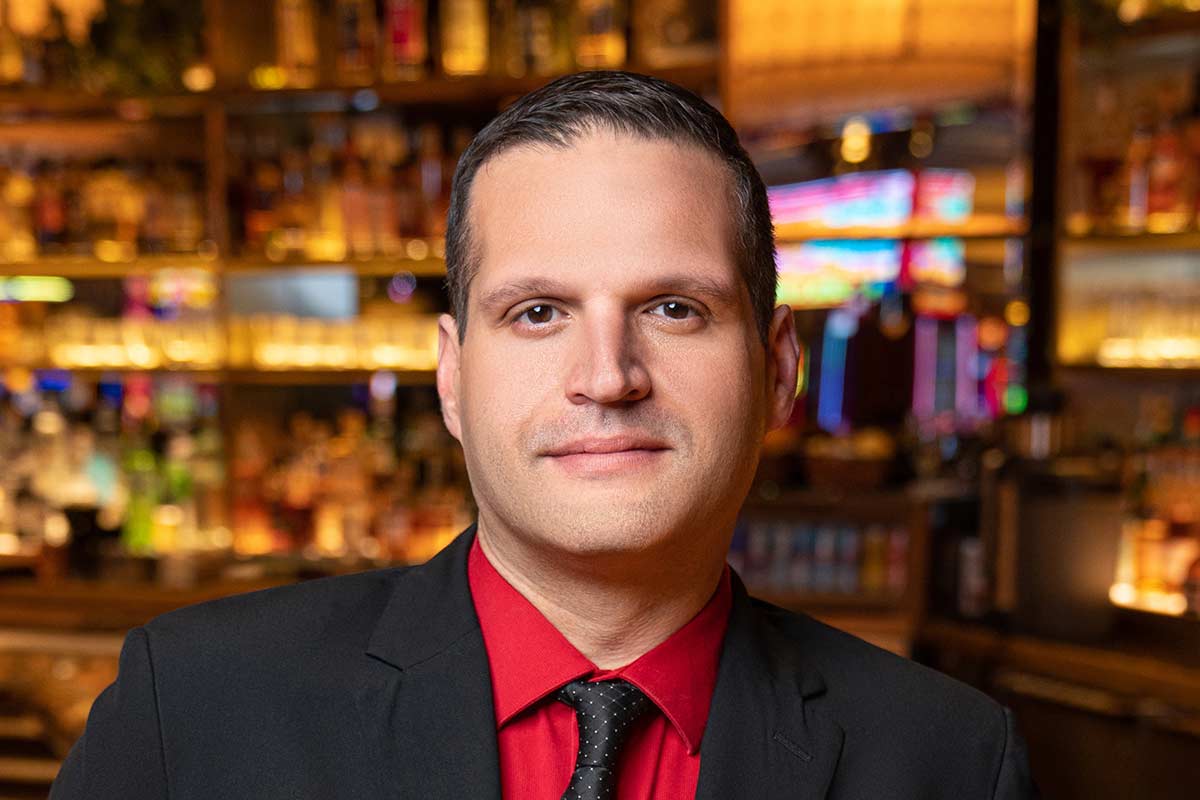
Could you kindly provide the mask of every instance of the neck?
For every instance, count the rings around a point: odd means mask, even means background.
[[[481,547],[492,566],[589,660],[603,670],[627,665],[662,642],[696,615],[708,602],[718,585],[724,564],[724,549],[698,547],[695,540],[688,541],[687,553],[643,553],[598,557],[587,555],[574,558],[501,532],[486,524],[481,516],[476,533]]]

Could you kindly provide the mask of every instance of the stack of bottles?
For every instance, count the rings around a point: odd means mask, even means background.
[[[728,560],[752,590],[782,594],[839,594],[872,597],[893,597],[902,594],[907,586],[909,533],[904,525],[864,525],[834,521],[757,521],[741,522],[735,531]]]
[[[716,4],[710,0],[546,0],[383,0],[334,0],[328,17],[317,0],[274,0],[275,58],[253,68],[249,82],[262,89],[315,86],[330,63],[338,83],[352,85],[420,79],[436,72],[448,76],[492,74],[513,77],[562,74],[577,68],[620,68],[629,60],[631,29],[636,60],[650,67],[672,66],[713,57],[716,39]],[[322,53],[318,42],[332,40],[333,54]],[[332,36],[324,37],[320,31],[332,29]]]
[[[44,371],[35,375],[8,373],[0,395],[0,458],[7,467],[0,476],[0,553],[36,555],[41,579],[139,577],[173,585],[189,585],[206,577],[239,572],[238,560],[248,556],[277,556],[374,562],[421,561],[433,555],[470,522],[471,510],[461,452],[445,430],[432,400],[406,411],[402,428],[396,427],[395,376],[381,372],[372,379],[368,395],[336,410],[336,421],[303,412],[291,413],[284,426],[269,417],[244,417],[235,422],[228,456],[218,413],[218,387],[179,376],[134,375],[87,384],[64,372]]]
[[[410,127],[394,116],[382,113],[347,119],[326,120],[288,130],[263,126],[235,130],[230,139],[231,167],[230,209],[234,238],[244,256],[273,260],[300,259],[327,261],[378,256],[420,259],[442,256],[441,243],[427,240],[444,234],[451,179],[456,163],[474,135],[472,129],[458,126],[448,132],[433,122]]]
[[[9,370],[0,393],[0,456],[7,467],[0,476],[0,542],[7,552],[40,552],[39,575],[45,579],[100,577],[104,560],[119,551],[132,556],[227,549],[232,544],[224,513],[224,465],[215,387],[173,378],[154,382],[142,375],[90,384],[74,380],[69,373],[48,371],[36,374]]]
[[[1174,615],[1200,615],[1200,443],[1200,402],[1184,403],[1177,414],[1169,398],[1144,398],[1139,432],[1141,443],[1130,461],[1128,513],[1122,527],[1121,545],[1110,598],[1118,604]]]
[[[432,402],[404,413],[404,428],[398,431],[391,421],[396,379],[383,372],[370,382],[368,411],[346,407],[338,413],[335,425],[302,411],[289,415],[284,429],[263,419],[243,421],[235,429],[232,456],[234,549],[243,554],[299,552],[314,556],[382,558],[403,561],[426,561],[470,523],[471,515],[461,452],[445,430]]]
[[[1197,228],[1200,223],[1200,79],[1183,71],[1148,73],[1132,70],[1114,73],[1085,86],[1079,104],[1081,138],[1071,186],[1071,207],[1066,224],[1073,233],[1170,233]]]
[[[78,255],[95,257],[106,262],[127,261],[144,254],[193,254],[213,251],[207,239],[203,211],[203,169],[189,162],[160,162],[108,159],[89,163],[72,160],[29,159],[14,153],[0,159],[0,262],[27,262],[42,256]]]

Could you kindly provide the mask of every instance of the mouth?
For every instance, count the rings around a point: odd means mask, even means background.
[[[609,437],[590,437],[577,439],[550,448],[541,455],[575,477],[600,477],[644,469],[653,465],[671,448],[663,440],[641,435],[625,435]]]

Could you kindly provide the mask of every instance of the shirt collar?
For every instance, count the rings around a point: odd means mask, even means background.
[[[601,679],[620,677],[639,687],[661,710],[685,742],[689,754],[699,750],[716,681],[717,668],[731,604],[730,569],[725,564],[716,591],[697,615],[657,646],[626,666],[603,671],[582,654],[522,595],[499,574],[483,552],[476,535],[468,557],[468,579],[489,662],[498,729],[562,685],[578,678]]]

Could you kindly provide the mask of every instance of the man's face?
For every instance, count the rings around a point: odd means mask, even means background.
[[[797,349],[789,311],[777,308],[766,351],[758,335],[748,295],[732,256],[728,174],[718,160],[697,148],[598,132],[581,138],[569,149],[521,148],[508,151],[485,163],[472,185],[472,231],[482,262],[470,288],[465,340],[459,345],[455,320],[442,316],[438,382],[447,428],[461,441],[483,526],[500,526],[531,544],[579,555],[727,545],[728,530],[752,480],[764,431],[787,420],[794,392]]]

